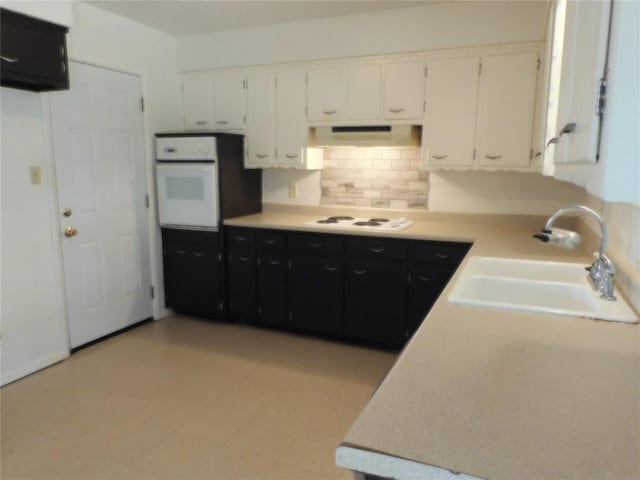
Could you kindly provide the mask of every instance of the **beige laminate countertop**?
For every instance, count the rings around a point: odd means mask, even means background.
[[[546,480],[640,479],[640,326],[581,318],[495,310],[451,304],[446,299],[457,278],[460,268],[344,439],[343,446],[489,479]],[[466,216],[425,216],[404,231],[381,236],[474,242],[467,258],[474,255],[591,262],[588,251],[568,251],[542,245],[530,237],[532,232],[540,228],[540,219],[519,217],[507,222],[491,216],[478,221]],[[229,225],[355,234],[355,231],[308,227],[304,222],[320,217],[313,208],[307,212],[298,208],[288,212],[280,210],[225,221]]]

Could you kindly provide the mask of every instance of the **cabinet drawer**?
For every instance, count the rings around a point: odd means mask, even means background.
[[[408,256],[408,244],[403,242],[398,242],[375,239],[349,239],[348,253],[353,256],[393,259],[406,259]]]
[[[257,232],[257,246],[262,250],[283,250],[285,246],[285,236],[283,233],[275,232]]]
[[[289,246],[293,250],[308,253],[342,253],[344,250],[344,243],[343,239],[329,236],[319,235],[311,235],[295,234],[290,236]]]
[[[428,242],[414,245],[413,256],[413,260],[422,262],[439,263],[456,265],[461,262],[471,245],[467,244]]]
[[[162,234],[163,242],[167,245],[176,243],[187,244],[205,244],[217,248],[219,242],[218,237],[218,232],[193,230],[173,229],[162,229]]]
[[[255,232],[251,230],[243,229],[238,229],[234,228],[228,230],[227,239],[230,246],[235,247],[253,247],[255,244]]]

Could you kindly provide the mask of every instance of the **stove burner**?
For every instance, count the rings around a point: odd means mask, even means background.
[[[345,221],[354,220],[354,218],[350,216],[331,216],[333,217],[328,217],[327,220],[338,221]]]
[[[391,221],[389,219],[383,218],[372,218],[368,220],[371,222],[384,223]]]
[[[337,220],[334,220],[329,218],[329,219],[318,220],[316,223],[323,224],[333,224],[338,223]]]
[[[360,226],[379,226],[382,224],[381,223],[374,221],[370,220],[368,221],[362,221],[354,222],[353,225]]]

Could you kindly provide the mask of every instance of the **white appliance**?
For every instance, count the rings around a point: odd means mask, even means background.
[[[157,180],[159,218],[161,227],[170,227],[217,230],[219,221],[217,158],[216,138],[212,136],[200,136],[186,137],[166,137],[156,138]]]
[[[391,219],[379,217],[354,217],[343,215],[338,216],[332,216],[308,222],[304,224],[320,227],[354,229],[384,231],[397,231],[405,229],[414,224],[414,222],[403,217],[395,219]]]

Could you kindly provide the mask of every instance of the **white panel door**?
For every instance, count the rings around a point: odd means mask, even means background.
[[[424,71],[425,65],[423,61],[415,61],[411,62],[387,63],[384,68],[384,118],[389,120],[398,119],[420,119],[423,115],[424,91]]]
[[[280,166],[303,166],[304,158],[308,137],[308,131],[306,119],[306,95],[305,74],[303,69],[277,73],[276,102],[276,145],[277,151],[276,164]]]
[[[257,71],[249,74],[247,80],[247,135],[248,145],[245,160],[245,167],[257,167],[271,165],[275,160],[275,76],[272,72]]]
[[[214,130],[213,107],[213,88],[211,76],[206,75],[186,76],[183,81],[183,94],[184,112],[185,130]]]
[[[382,98],[382,65],[378,62],[368,62],[364,63],[354,63],[347,66],[347,120],[378,120],[382,118],[381,112]]]
[[[435,60],[428,62],[428,73],[425,84],[425,111],[423,135],[424,158],[428,167],[473,166],[474,158],[478,89],[479,57],[449,59]]]
[[[482,167],[501,167],[505,166],[526,167],[530,166],[531,156],[537,76],[538,53],[533,52],[483,56],[480,80],[478,121],[478,165]]]
[[[219,75],[214,80],[214,92],[213,96],[214,106],[214,120],[215,130],[242,130],[244,127],[244,121],[246,113],[245,90],[245,79],[243,74]]]
[[[343,65],[335,65],[309,70],[307,91],[308,97],[308,121],[320,121],[343,120],[345,116],[346,98],[345,73]]]
[[[142,115],[140,109],[141,87],[138,77],[70,61],[70,74],[73,81],[70,91],[51,93],[51,106],[55,160],[63,246],[63,254],[71,346],[75,347],[152,316],[148,223],[145,202],[145,174]],[[64,234],[67,229],[75,229],[77,235],[69,237]]]

